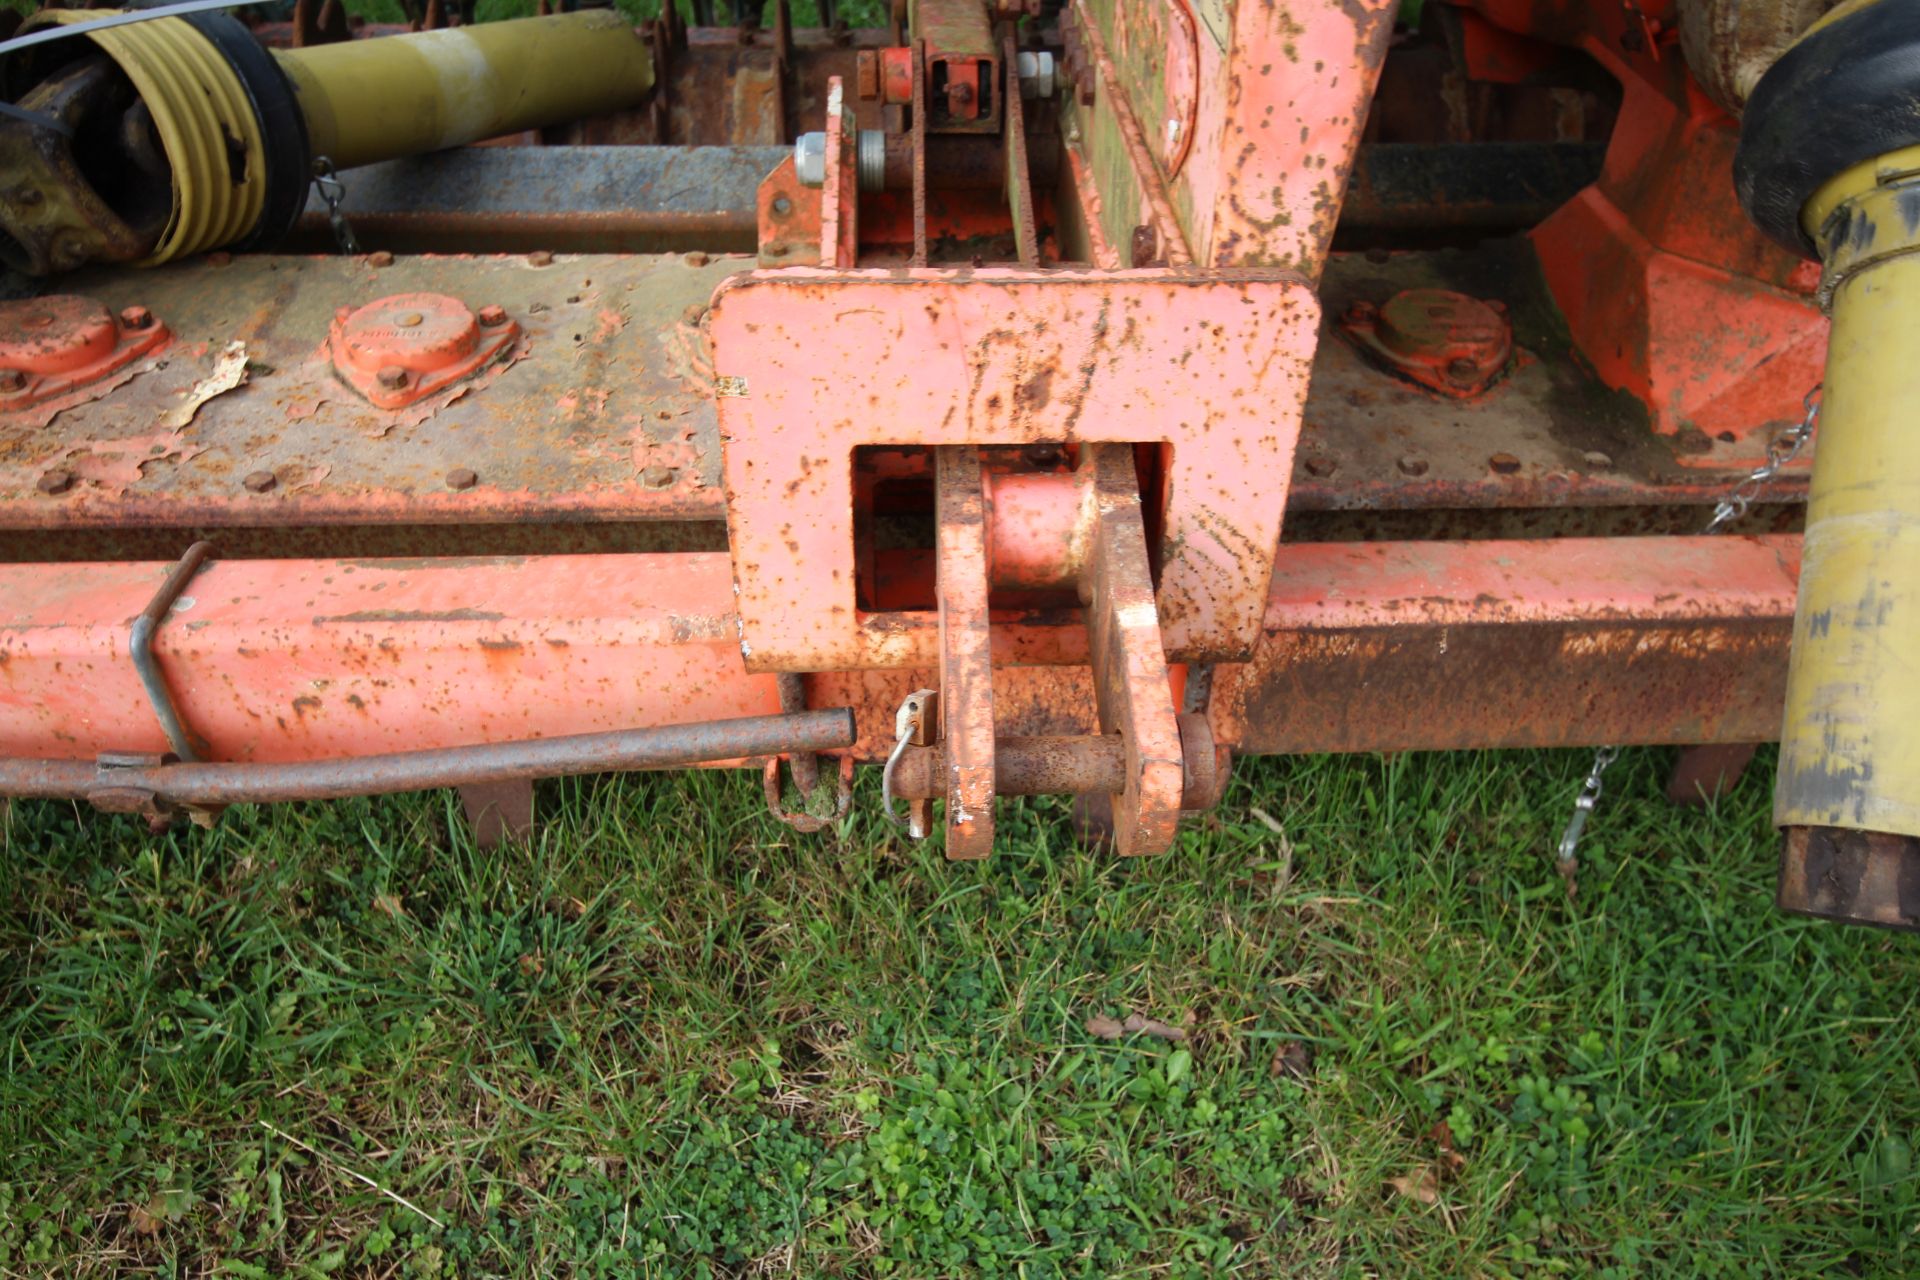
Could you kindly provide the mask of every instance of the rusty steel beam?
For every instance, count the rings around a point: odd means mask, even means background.
[[[1768,741],[1778,734],[1800,540],[1775,537],[1280,545],[1262,636],[1249,664],[1217,667],[1210,707],[1214,739],[1241,752],[1323,752],[1495,746]],[[212,760],[311,760],[776,713],[781,707],[776,677],[742,672],[729,557],[719,552],[460,559],[210,561],[153,640],[153,655]],[[0,565],[0,755],[39,758],[170,749],[128,654],[130,624],[174,566],[169,562]],[[1011,737],[1098,732],[1084,627],[1010,618],[995,622],[994,732]],[[872,762],[891,749],[894,713],[909,692],[938,682],[926,662],[883,670],[823,672],[810,678],[812,703],[853,706],[861,732],[852,754]],[[937,656],[937,618],[901,615],[926,625]]]
[[[89,798],[105,808],[202,807],[333,799],[450,787],[467,787],[543,777],[683,767],[786,753],[843,749],[855,739],[852,711],[843,708],[766,716],[314,761],[263,763],[120,763],[49,759],[0,758],[0,797]]]
[[[487,146],[451,150],[369,165],[348,176],[344,210],[363,248],[407,252],[516,252],[649,253],[674,251],[751,252],[756,248],[755,198],[758,186],[789,152],[787,147]],[[309,248],[332,247],[325,203],[317,193],[310,198],[299,225],[299,245]]]
[[[1262,639],[1251,664],[1217,668],[1211,710],[1216,736],[1242,754],[1618,744],[1760,742],[1779,736],[1800,539],[1777,536],[1754,538],[1563,539],[1528,542],[1309,544],[1281,548]]]

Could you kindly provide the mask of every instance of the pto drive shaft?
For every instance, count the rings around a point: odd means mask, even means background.
[[[647,44],[617,12],[587,11],[288,50],[266,50],[237,19],[219,12],[163,17],[35,45],[0,64],[0,95],[22,109],[0,119],[0,260],[17,270],[43,276],[94,262],[159,263],[219,247],[268,247],[288,231],[304,207],[316,160],[340,170],[634,106],[651,90],[654,72]],[[47,10],[24,30],[100,18],[97,10]]]

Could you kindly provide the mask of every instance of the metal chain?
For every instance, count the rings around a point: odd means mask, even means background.
[[[1717,505],[1702,534],[1717,534],[1745,517],[1766,488],[1784,468],[1800,456],[1815,433],[1820,411],[1820,385],[1814,386],[1803,399],[1803,419],[1770,439],[1764,462],[1741,480]],[[1576,850],[1588,821],[1601,798],[1603,774],[1620,754],[1618,746],[1599,747],[1557,848],[1556,866],[1572,897],[1577,869]]]
[[[361,253],[358,241],[341,210],[341,206],[346,190],[337,173],[330,157],[320,156],[313,161],[313,183],[327,207],[328,220],[334,236],[342,252],[352,256]]]

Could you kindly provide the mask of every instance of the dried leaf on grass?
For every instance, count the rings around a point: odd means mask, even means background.
[[[1303,1041],[1289,1040],[1284,1042],[1276,1049],[1270,1064],[1270,1074],[1277,1077],[1304,1078],[1311,1072],[1314,1054],[1310,1045]]]
[[[1422,1166],[1413,1170],[1406,1175],[1388,1180],[1387,1186],[1399,1195],[1429,1206],[1439,1203],[1439,1185],[1437,1176],[1431,1167]]]
[[[1128,1035],[1140,1034],[1171,1041],[1184,1041],[1187,1037],[1187,1030],[1162,1021],[1147,1018],[1135,1012],[1122,1021],[1101,1015],[1089,1016],[1084,1025],[1087,1033],[1103,1040],[1118,1040]]]

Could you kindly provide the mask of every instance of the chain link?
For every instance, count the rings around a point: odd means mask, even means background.
[[[1717,505],[1702,532],[1705,536],[1719,533],[1747,516],[1758,498],[1785,467],[1798,458],[1812,438],[1819,419],[1821,387],[1817,385],[1803,398],[1804,417],[1769,441],[1764,462],[1741,480]],[[1556,868],[1566,883],[1570,898],[1574,891],[1577,847],[1602,794],[1603,774],[1620,754],[1617,746],[1599,747],[1557,848]]]
[[[313,161],[313,183],[327,207],[328,220],[335,239],[343,253],[356,256],[361,251],[357,239],[340,208],[346,191],[329,156],[319,156]]]

